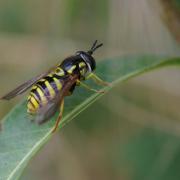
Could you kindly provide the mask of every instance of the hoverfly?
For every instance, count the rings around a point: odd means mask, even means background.
[[[59,123],[62,117],[64,105],[64,97],[72,94],[76,86],[76,85],[80,85],[85,88],[89,90],[93,91],[97,93],[103,93],[103,91],[99,91],[90,87],[86,84],[81,81],[88,79],[92,79],[97,83],[105,86],[110,84],[101,79],[96,75],[92,72],[96,69],[96,64],[95,60],[92,55],[94,51],[103,45],[102,43],[97,45],[97,39],[93,44],[90,50],[86,52],[84,51],[78,51],[72,56],[66,58],[59,64],[50,69],[46,72],[39,75],[33,78],[22,84],[15,89],[4,96],[0,99],[5,100],[9,100],[13,98],[18,95],[22,94],[30,88],[31,88],[29,95],[27,99],[27,112],[31,115],[35,116],[34,120],[39,124],[42,124],[49,120],[56,112],[60,108],[59,114],[55,124],[52,130],[53,133],[57,130]]]

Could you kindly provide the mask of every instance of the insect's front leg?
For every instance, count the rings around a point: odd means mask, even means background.
[[[95,74],[94,73],[90,73],[86,78],[86,79],[90,79],[95,80],[93,81],[100,85],[105,86],[110,86],[111,84],[110,83],[103,80]]]
[[[77,84],[81,85],[83,87],[88,90],[98,93],[106,93],[104,91],[98,90],[92,88],[86,84],[79,80],[75,81],[77,82]]]

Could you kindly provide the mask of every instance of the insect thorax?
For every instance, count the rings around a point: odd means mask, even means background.
[[[60,64],[60,68],[65,72],[68,74],[75,74],[79,75],[80,80],[84,79],[89,72],[88,66],[87,65],[84,61],[80,56],[74,55],[76,56],[72,56],[67,58]]]

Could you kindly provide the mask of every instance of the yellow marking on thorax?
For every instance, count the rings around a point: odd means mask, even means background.
[[[55,74],[59,76],[64,76],[65,74],[63,69],[59,67],[55,70]]]
[[[83,62],[80,62],[79,64],[79,68],[81,68],[80,72],[82,76],[85,75],[86,71],[86,69],[84,67],[87,65]]]
[[[74,69],[76,68],[76,65],[73,65],[67,72],[70,74],[72,74]]]
[[[80,62],[79,65],[80,68],[87,66],[86,65],[84,62]]]

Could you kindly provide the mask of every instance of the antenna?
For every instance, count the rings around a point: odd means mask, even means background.
[[[97,45],[97,41],[98,42],[96,39],[92,46],[90,50],[87,52],[91,55],[92,55],[96,49],[97,49],[102,46],[103,46],[103,43],[101,43]]]

